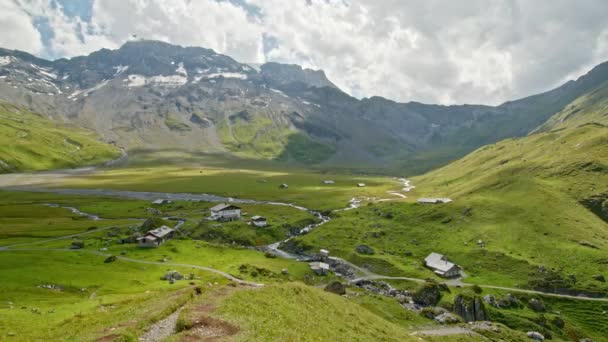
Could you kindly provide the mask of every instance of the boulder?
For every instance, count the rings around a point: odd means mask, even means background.
[[[563,328],[565,326],[565,322],[564,321],[561,317],[557,316],[556,316],[552,319],[551,323],[555,326],[559,328]]]
[[[494,307],[497,307],[497,305],[495,297],[492,295],[488,294],[483,297],[484,302]]]
[[[368,255],[372,255],[375,253],[374,249],[369,246],[365,245],[361,244],[363,245],[358,245],[355,250],[356,250],[357,253],[362,254]]]
[[[117,257],[112,255],[112,256],[107,257],[104,261],[104,263],[109,263],[113,262],[117,260]]]
[[[544,303],[540,300],[533,298],[528,301],[528,307],[533,310],[537,312],[544,312],[546,309]]]
[[[478,321],[486,321],[488,317],[487,316],[483,301],[479,296],[468,297],[461,295],[457,295],[454,300],[454,309],[453,311],[461,317],[467,322]]]
[[[181,274],[180,272],[173,270],[172,271],[168,271],[163,278],[165,280],[167,280],[171,282],[172,283],[176,280],[181,280],[184,278]]]
[[[434,319],[437,323],[442,324],[455,324],[460,322],[460,319],[456,316],[450,313],[446,312],[435,317]]]
[[[337,281],[333,281],[325,287],[325,291],[333,293],[338,295],[342,295],[346,294],[346,289],[344,285],[341,282]]]
[[[541,333],[534,331],[531,331],[526,333],[526,335],[530,338],[536,341],[544,341],[545,337]]]
[[[283,268],[281,271],[281,274],[284,275],[289,275],[289,273],[288,269]]]
[[[162,213],[159,209],[153,208],[146,208],[145,211],[153,215],[158,216],[162,215]]]
[[[597,281],[603,282],[605,283],[606,281],[605,276],[600,274],[596,275],[593,275],[592,278]]]
[[[441,296],[440,289],[437,283],[433,282],[427,282],[414,293],[412,297],[414,302],[417,304],[427,306],[435,306],[439,301]]]

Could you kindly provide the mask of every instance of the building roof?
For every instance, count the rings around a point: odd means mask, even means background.
[[[171,228],[166,226],[161,226],[161,227],[151,230],[146,233],[146,237],[150,236],[151,235],[157,238],[162,238],[174,231],[175,230]]]
[[[267,219],[265,217],[256,215],[251,218],[252,221],[266,221]]]
[[[215,212],[219,211],[230,210],[234,210],[241,209],[241,208],[232,204],[231,204],[221,203],[223,204],[219,204],[211,208],[210,210]]]
[[[327,184],[331,184],[336,183],[332,180],[324,180],[323,183]]]
[[[440,254],[436,253],[431,253],[424,259],[426,266],[438,271],[441,273],[444,273],[450,270],[455,266],[458,266],[453,263],[449,262],[446,257]]]
[[[444,203],[448,203],[453,201],[449,198],[419,198],[418,201],[418,203],[428,203],[433,204]]]
[[[167,199],[158,199],[152,202],[154,204],[162,204],[171,203],[171,201]]]
[[[328,270],[330,269],[329,264],[322,262],[312,262],[308,264],[312,270],[321,269]]]

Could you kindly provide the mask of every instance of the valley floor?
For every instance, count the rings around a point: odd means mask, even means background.
[[[484,338],[468,327],[444,329],[416,313],[405,310],[396,301],[383,298],[350,285],[344,298],[320,291],[315,287],[340,279],[337,275],[317,276],[301,261],[271,257],[250,247],[280,241],[299,229],[310,226],[311,231],[293,241],[311,243],[317,248],[328,247],[327,243],[318,244],[320,235],[336,233],[336,225],[349,225],[354,218],[374,227],[370,231],[382,235],[384,221],[400,221],[399,215],[385,215],[398,209],[421,215],[422,219],[434,214],[444,221],[447,205],[425,207],[412,203],[419,194],[405,179],[313,173],[172,167],[61,172],[0,177],[0,185],[9,191],[2,191],[0,223],[0,265],[9,280],[2,287],[0,314],[9,319],[0,324],[0,332],[7,337],[23,330],[33,316],[35,323],[22,340],[59,337],[59,327],[88,325],[86,329],[74,329],[71,337],[88,339],[142,336],[151,341],[166,316],[176,325],[177,334],[167,337],[172,340],[188,340],[188,336],[212,336],[240,340],[292,339],[307,333],[311,340],[371,340],[373,336],[385,336],[385,340],[406,340],[413,334],[426,340]],[[535,323],[537,314],[525,307],[497,311],[493,315],[513,329],[535,329],[561,336],[591,336],[600,341],[605,328],[592,329],[606,319],[607,299],[563,294],[548,294],[518,285],[501,276],[482,277],[483,268],[474,270],[473,280],[485,293],[501,296],[508,292],[542,299],[554,307],[544,315],[557,316],[563,301],[589,302],[586,314],[565,314],[566,328],[551,328]],[[423,249],[403,258],[392,254],[358,255],[346,250],[346,245],[337,240],[330,251],[360,273],[352,283],[365,279],[386,281],[413,291],[430,278],[443,281],[411,261],[423,258]],[[155,208],[166,218],[178,217],[185,223],[178,229],[184,235],[152,250],[143,250],[132,244],[118,243],[153,215],[150,200],[170,197],[172,204]],[[259,213],[280,224],[264,231],[227,222],[228,232],[201,223],[212,202],[237,202],[249,214]],[[459,293],[470,293],[472,286],[465,280],[448,282],[453,292],[442,295],[444,306]],[[158,280],[166,271],[174,269],[186,275],[192,272],[192,281],[179,281],[174,284]],[[316,309],[323,318],[307,320],[300,331],[294,330],[290,320],[302,320],[304,313],[297,317],[298,305],[309,314]],[[365,323],[348,324],[338,329],[325,325],[350,311],[355,319]],[[500,325],[501,337],[526,340],[523,334]],[[284,322],[268,317],[268,303],[274,303],[283,314]],[[72,241],[83,241],[84,249],[68,249]],[[315,254],[314,250],[289,249],[298,254]],[[377,248],[377,241],[356,238]],[[328,217],[328,221],[314,221],[319,214]],[[323,184],[326,179],[334,180],[334,185]],[[287,190],[277,186],[284,183],[290,184]],[[212,300],[217,291],[226,292]],[[249,248],[237,246],[252,243]],[[114,256],[113,262],[102,262]]]

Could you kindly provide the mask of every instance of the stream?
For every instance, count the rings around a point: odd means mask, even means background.
[[[298,260],[306,259],[310,256],[291,253],[279,249],[280,245],[294,238],[308,233],[314,229],[330,221],[331,217],[324,215],[320,212],[301,206],[290,203],[271,201],[263,201],[247,199],[243,199],[206,194],[178,193],[151,192],[120,190],[104,189],[63,189],[41,188],[30,186],[4,186],[2,189],[14,191],[20,191],[46,193],[52,193],[66,195],[79,195],[122,198],[151,201],[158,199],[166,199],[174,201],[226,202],[231,203],[256,204],[262,204],[280,206],[287,206],[298,210],[305,211],[317,218],[319,222],[311,224],[299,230],[298,233],[291,236],[286,239],[267,245],[258,247],[258,249],[275,255],[279,257]],[[387,192],[396,197],[390,199],[352,198],[347,207],[333,211],[342,211],[355,209],[359,207],[363,200],[380,201],[399,199],[405,196],[396,191]],[[82,212],[76,208],[67,206],[63,207],[57,204],[45,204],[51,207],[58,207],[70,210],[73,214],[84,216],[92,220],[103,220],[98,215]],[[408,192],[414,187],[410,185],[410,181],[404,178],[395,179],[404,187],[401,191]],[[183,225],[183,220],[178,225],[177,229]]]

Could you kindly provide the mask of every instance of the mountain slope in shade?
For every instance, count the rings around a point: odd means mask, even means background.
[[[108,142],[115,142],[129,149],[176,150],[194,153],[209,153],[327,167],[393,169],[420,172],[462,156],[480,146],[506,138],[526,135],[574,100],[608,80],[608,64],[600,65],[584,76],[548,92],[493,107],[477,105],[442,106],[417,103],[398,103],[379,97],[356,99],[338,89],[322,72],[278,63],[267,63],[256,69],[208,49],[176,46],[156,41],[132,41],[115,50],[103,49],[86,56],[50,61],[40,59],[23,52],[0,49],[0,99],[24,106],[37,112],[95,130]]]
[[[590,123],[595,123],[608,125],[608,82],[604,82],[598,87],[578,98],[569,104],[562,110],[554,115],[537,129],[539,132],[570,127],[574,127]]]
[[[51,121],[40,116],[14,106],[0,103],[0,173],[24,171],[32,171],[84,166],[99,164],[120,156],[120,152],[116,147],[100,142],[95,133],[84,129]]]

